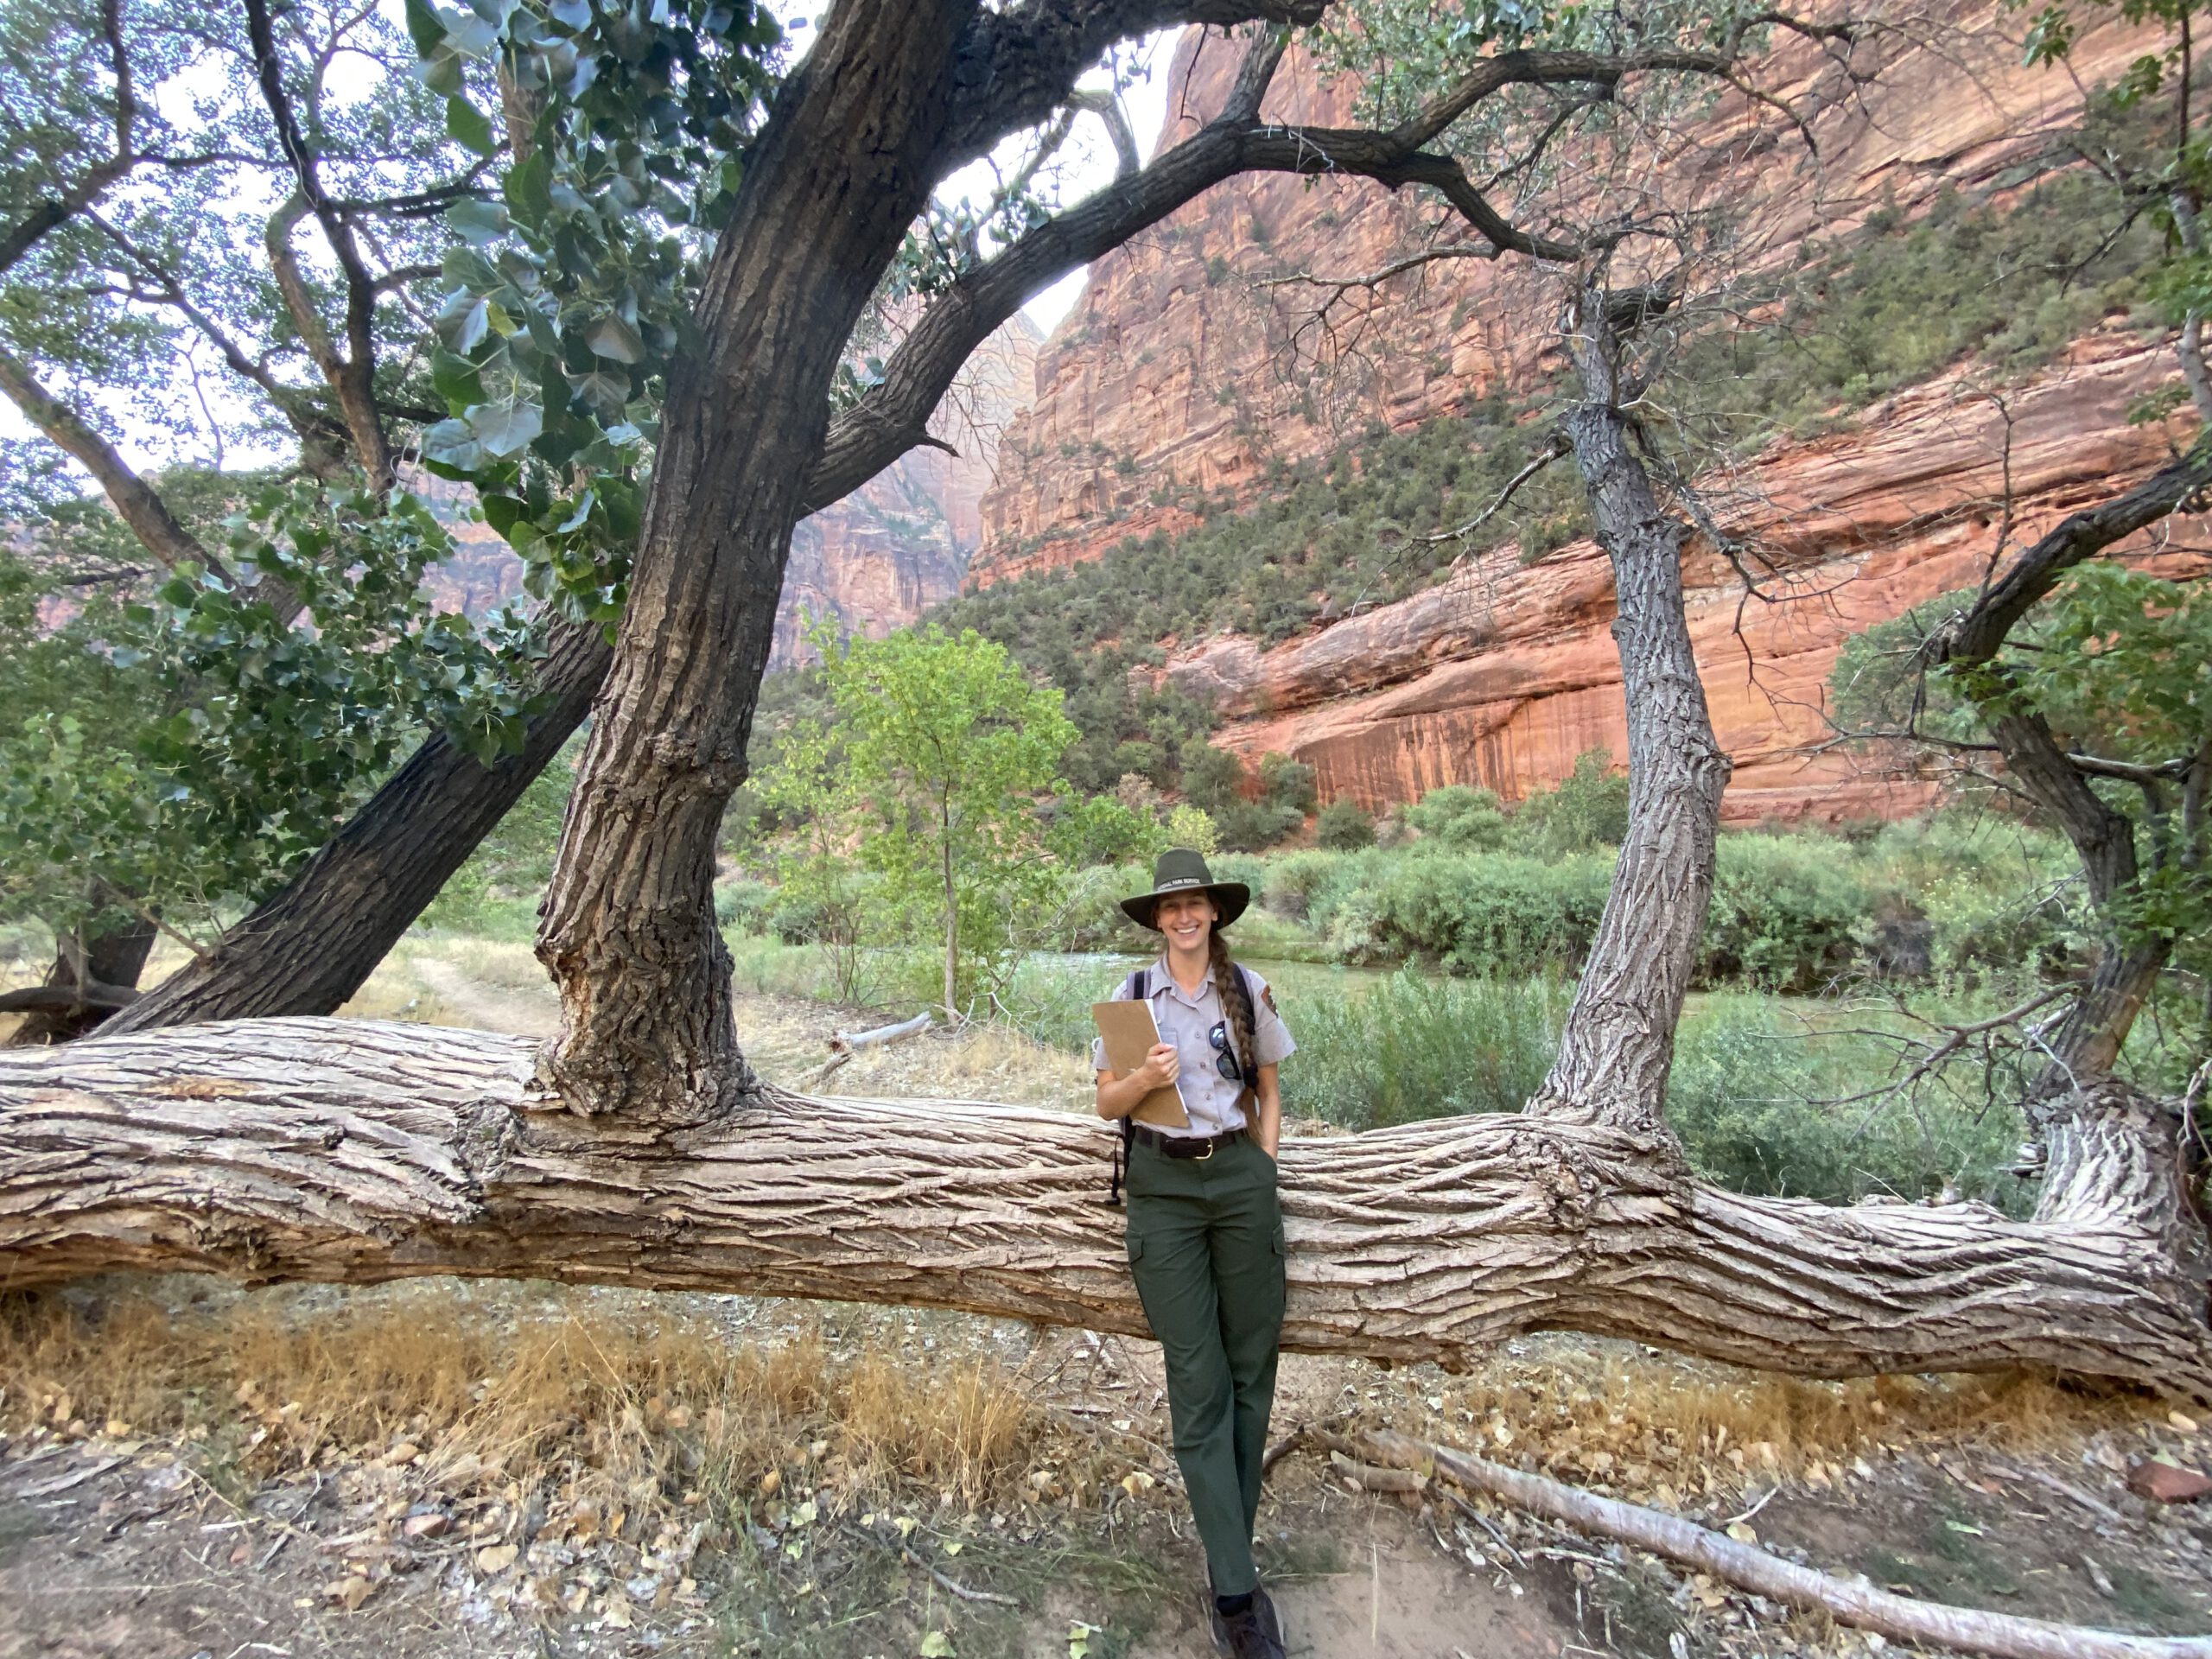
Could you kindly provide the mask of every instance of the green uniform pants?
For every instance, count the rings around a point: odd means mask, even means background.
[[[1134,1147],[1128,1177],[1128,1254],[1138,1293],[1154,1334],[1162,1345],[1175,1451],[1217,1594],[1234,1595],[1255,1589],[1259,1580],[1251,1548],[1277,1367],[1277,1347],[1285,1301],[1285,1256],[1274,1161],[1249,1136],[1201,1159],[1172,1159],[1140,1141]]]

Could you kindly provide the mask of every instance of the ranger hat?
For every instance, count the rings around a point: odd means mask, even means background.
[[[1249,906],[1249,888],[1242,882],[1214,882],[1202,855],[1190,849],[1170,849],[1160,855],[1155,864],[1153,891],[1122,900],[1122,910],[1141,926],[1157,931],[1156,912],[1160,901],[1172,895],[1194,891],[1205,893],[1213,899],[1219,912],[1215,926],[1223,927],[1234,921]]]

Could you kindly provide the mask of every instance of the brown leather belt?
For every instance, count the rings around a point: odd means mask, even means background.
[[[1245,1137],[1249,1130],[1240,1127],[1211,1136],[1201,1136],[1169,1135],[1147,1125],[1133,1125],[1135,1139],[1171,1158],[1202,1160],[1211,1156],[1216,1150]]]

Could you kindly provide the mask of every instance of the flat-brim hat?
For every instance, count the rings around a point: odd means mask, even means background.
[[[1224,927],[1243,913],[1249,904],[1249,888],[1242,882],[1217,882],[1213,880],[1202,855],[1190,849],[1172,849],[1161,854],[1155,863],[1153,890],[1121,901],[1122,911],[1141,927],[1159,931],[1155,918],[1160,902],[1169,897],[1195,891],[1211,896],[1219,912],[1214,926]]]

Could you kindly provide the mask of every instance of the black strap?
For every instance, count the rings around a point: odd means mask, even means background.
[[[1135,1127],[1133,1114],[1125,1114],[1120,1121],[1121,1133],[1114,1152],[1110,1191],[1107,1203],[1113,1207],[1122,1207],[1122,1189],[1125,1173],[1133,1147]],[[1117,1000],[1146,1000],[1148,995],[1148,969],[1137,969],[1124,984],[1128,994]]]

